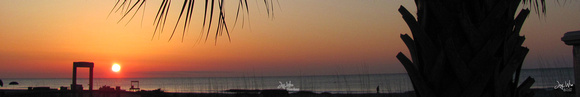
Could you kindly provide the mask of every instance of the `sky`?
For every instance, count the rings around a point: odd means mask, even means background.
[[[171,27],[175,24],[182,1],[178,0],[173,1],[165,31],[153,37],[155,13],[161,2],[154,0],[147,1],[144,15],[140,11],[130,23],[126,20],[116,23],[122,16],[120,12],[108,15],[117,0],[0,0],[0,78],[70,78],[72,74],[72,63],[78,61],[95,62],[95,78],[132,78],[155,77],[215,77],[238,76],[289,76],[314,75],[359,74],[400,73],[406,72],[395,56],[399,51],[409,55],[405,45],[399,38],[399,34],[410,34],[410,31],[397,10],[401,4],[415,14],[415,7],[412,0],[280,0],[274,3],[273,16],[268,16],[262,1],[248,1],[250,14],[243,17],[245,22],[239,21],[234,29],[236,2],[227,2],[225,8],[230,31],[231,43],[225,35],[214,40],[212,34],[206,42],[199,42],[203,21],[203,2],[196,2],[193,19],[191,25],[182,42],[181,33],[177,33],[172,40],[168,41],[171,34]],[[527,38],[523,45],[531,50],[524,63],[525,68],[572,67],[572,47],[564,44],[560,39],[565,32],[580,30],[580,2],[572,0],[565,2],[555,2],[547,1],[547,14],[538,18],[538,13],[532,12],[526,21],[521,34]],[[88,69],[78,70],[80,78],[88,78]],[[120,64],[121,69],[118,73],[111,70],[112,64]]]

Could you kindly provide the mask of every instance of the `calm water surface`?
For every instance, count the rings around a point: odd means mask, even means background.
[[[94,79],[94,90],[105,85],[113,87],[119,86],[123,89],[128,90],[131,86],[131,81],[140,81],[139,86],[142,90],[149,90],[160,89],[169,92],[195,92],[199,93],[216,92],[221,92],[228,89],[276,89],[282,84],[287,85],[292,84],[293,88],[301,90],[312,91],[319,93],[323,92],[338,93],[375,93],[378,85],[381,93],[390,93],[411,91],[413,90],[411,82],[408,76],[404,73],[398,74],[373,74],[351,75],[332,75],[310,76],[295,76],[273,77],[216,77],[184,78],[98,78]],[[551,88],[557,85],[557,81],[561,82],[568,81],[574,82],[572,68],[553,68],[551,69],[526,69],[522,70],[521,83],[526,76],[531,76],[537,80],[531,88]],[[70,78],[42,79],[12,79],[7,78],[3,79],[4,87],[0,87],[0,89],[27,89],[27,87],[50,87],[55,89],[62,86],[69,87],[72,82]],[[80,78],[77,82],[83,85],[84,89],[88,89],[88,79]],[[7,85],[12,81],[16,81],[20,83],[19,85]]]

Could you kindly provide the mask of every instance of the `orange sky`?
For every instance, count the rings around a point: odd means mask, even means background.
[[[160,36],[151,40],[154,28],[153,21],[159,2],[154,0],[147,2],[144,20],[141,25],[141,12],[125,27],[126,20],[118,24],[117,20],[121,17],[120,13],[114,13],[107,20],[107,16],[116,0],[33,0],[0,0],[0,78],[70,78],[73,61],[90,61],[95,63],[95,77],[103,78],[134,77],[180,77],[265,75],[269,76],[286,75],[340,74],[373,73],[400,73],[405,72],[402,66],[394,57],[399,51],[408,52],[399,37],[401,33],[411,33],[396,9],[401,5],[405,6],[409,9],[415,9],[412,0],[378,0],[374,1],[342,0],[280,0],[280,6],[275,6],[275,17],[269,19],[261,2],[249,1],[251,25],[247,21],[242,30],[240,21],[231,34],[232,42],[227,42],[227,37],[219,37],[217,46],[211,37],[207,43],[196,44],[202,24],[203,7],[197,2],[191,27],[182,43],[180,32],[175,39],[167,43],[170,33],[169,26]],[[580,2],[572,1],[563,6],[559,6],[548,0],[548,17],[539,18],[533,12],[527,20],[522,32],[526,37],[525,45],[531,49],[523,68],[539,68],[539,59],[551,62],[560,62],[556,67],[571,67],[571,47],[565,45],[559,40],[566,31],[580,30]],[[181,1],[175,0],[169,17],[177,17]],[[110,68],[114,62],[122,65],[122,70],[118,73],[112,72]],[[230,16],[235,15],[235,6],[227,5]],[[88,69],[80,69],[81,77],[86,77]],[[168,18],[168,25],[175,25],[175,18]],[[233,16],[227,19],[233,21]]]

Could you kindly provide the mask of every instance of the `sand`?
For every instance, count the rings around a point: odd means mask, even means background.
[[[325,93],[321,94],[311,93],[302,93],[280,94],[269,94],[247,93],[226,93],[228,92],[220,93],[176,93],[156,91],[141,91],[137,92],[121,91],[101,91],[95,90],[92,97],[415,97],[414,92],[398,93],[379,93],[357,94],[333,94]],[[54,89],[48,90],[36,90],[34,91],[28,90],[1,89],[0,90],[0,97],[75,97],[72,91],[68,90],[64,91]],[[565,93],[561,91],[550,89],[533,89],[535,96],[533,97],[574,97],[574,94],[570,93]],[[83,93],[78,93],[79,96],[75,96],[78,97],[91,97],[88,89],[81,92]]]

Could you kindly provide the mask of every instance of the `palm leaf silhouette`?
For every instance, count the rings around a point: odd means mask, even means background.
[[[205,35],[205,42],[207,42],[211,32],[215,34],[215,44],[217,44],[217,40],[218,36],[222,36],[224,33],[228,36],[228,40],[231,42],[230,32],[227,24],[226,17],[226,11],[224,7],[226,0],[203,0],[204,6],[203,22],[201,31],[200,35]],[[126,25],[136,16],[139,11],[146,11],[140,9],[146,5],[147,0],[139,0],[135,1],[129,0],[117,0],[115,4],[108,14],[107,18],[113,13],[121,13],[122,17],[116,23],[120,23],[128,18],[125,18],[129,16],[132,17],[127,21]],[[181,4],[181,8],[175,24],[173,27],[173,29],[168,41],[171,41],[174,37],[177,30],[178,26],[183,25],[181,41],[184,41],[185,35],[188,31],[193,16],[195,1],[197,0],[183,0],[183,4]],[[164,29],[166,24],[172,1],[173,0],[162,0],[156,13],[153,24],[155,28],[153,32],[152,41],[156,35],[160,39],[160,34],[164,32]],[[240,15],[244,18],[250,14],[247,0],[239,0],[238,7],[235,17],[234,28],[237,23],[238,19]],[[274,17],[273,4],[273,0],[263,0],[269,17]],[[217,24],[214,20],[214,14],[218,15],[217,16]],[[240,13],[240,11],[247,11],[244,13]],[[242,19],[242,23],[246,20]],[[206,31],[206,23],[208,27]],[[215,29],[214,33],[211,29]],[[214,10],[219,10],[215,13]]]

